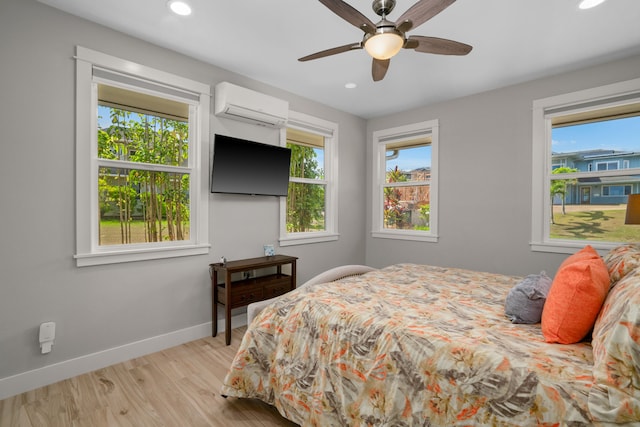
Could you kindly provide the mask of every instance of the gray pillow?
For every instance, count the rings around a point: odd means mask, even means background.
[[[539,274],[533,274],[527,276],[510,290],[506,298],[505,305],[505,315],[514,323],[519,323],[532,324],[540,322],[544,305],[553,280],[548,277],[544,271]]]

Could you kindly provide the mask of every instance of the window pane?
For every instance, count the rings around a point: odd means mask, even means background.
[[[386,182],[426,181],[430,179],[431,169],[431,144],[422,144],[405,148],[399,147],[387,146],[385,165],[385,170],[387,171]]]
[[[563,214],[563,206],[554,203],[553,210],[554,220],[550,227],[550,239],[584,240],[614,242],[640,242],[640,226],[634,225],[625,225],[626,204],[600,205],[565,205]]]
[[[640,236],[640,227],[624,224],[624,219],[628,194],[640,193],[640,175],[612,175],[613,171],[640,167],[640,141],[637,136],[640,132],[640,116],[612,118],[597,118],[597,110],[590,112],[587,120],[570,121],[572,117],[580,119],[580,115],[570,115],[553,119],[562,125],[552,128],[552,165],[563,164],[562,168],[554,168],[550,177],[552,212],[549,239],[585,240],[615,242],[637,241]],[[563,173],[579,173],[582,172],[591,173],[589,177],[566,179],[561,178]]]
[[[291,156],[290,173],[291,177],[315,179],[324,179],[324,148],[301,145],[288,141],[286,146],[292,150]]]
[[[383,189],[384,195],[383,200],[384,224],[384,228],[389,229],[400,229],[421,230],[428,231],[430,228],[430,185],[415,185],[413,186],[388,186]]]
[[[99,245],[114,245],[183,240],[190,240],[189,174],[147,171],[138,169],[107,168],[102,166],[99,170],[98,190],[99,202]]]
[[[599,121],[592,120],[588,123],[566,124],[552,127],[552,169],[556,169],[558,165],[574,169],[578,172],[617,170],[623,168],[640,168],[640,155],[635,154],[640,152],[640,116],[634,116],[611,120],[603,119]],[[562,120],[562,116],[553,120]]]
[[[99,92],[98,119],[98,154],[99,158],[179,166],[186,166],[188,162],[189,143],[188,104],[186,104],[99,84]]]
[[[290,182],[288,191],[287,204],[287,233],[325,231],[325,185]]]

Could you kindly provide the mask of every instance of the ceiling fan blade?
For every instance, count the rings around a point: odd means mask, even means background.
[[[405,32],[422,24],[435,16],[452,4],[456,0],[421,0],[416,3],[400,16],[396,22],[396,27],[401,31]]]
[[[472,50],[472,46],[459,42],[451,40],[433,37],[417,36],[410,36],[405,44],[405,48],[414,49],[418,52],[447,55],[466,55]],[[417,43],[417,46],[413,47]]]
[[[318,0],[324,5],[343,19],[367,33],[374,34],[376,29],[375,24],[353,7],[341,0]]]
[[[390,59],[383,60],[375,59],[374,57],[372,64],[372,76],[374,81],[378,81],[382,80],[385,76],[387,71],[390,64]]]
[[[362,45],[361,41],[356,43],[353,43],[333,48],[328,49],[308,55],[304,57],[297,59],[302,62],[321,58],[349,51],[354,50],[362,49]]]

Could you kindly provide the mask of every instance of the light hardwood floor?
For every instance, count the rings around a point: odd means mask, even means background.
[[[218,392],[246,328],[233,329],[231,346],[225,346],[223,333],[214,338],[208,337],[69,379],[0,401],[0,427],[79,426],[95,427],[130,426],[134,427],[155,426],[180,427],[203,426],[225,427],[234,426],[252,427],[281,426],[292,427],[297,425],[281,417],[274,408],[256,400],[224,398]]]

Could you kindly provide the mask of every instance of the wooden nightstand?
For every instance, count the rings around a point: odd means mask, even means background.
[[[269,299],[295,289],[296,285],[296,257],[284,255],[275,255],[255,258],[230,261],[223,263],[210,263],[212,290],[212,336],[216,337],[218,324],[217,315],[218,304],[223,304],[225,308],[225,341],[228,346],[231,341],[231,310],[237,308],[246,306],[253,302]],[[256,277],[242,278],[232,282],[232,274],[248,272],[272,267],[276,268],[276,273],[267,273]],[[282,273],[282,265],[291,264],[289,275]],[[218,274],[223,278],[223,283],[218,283]]]

